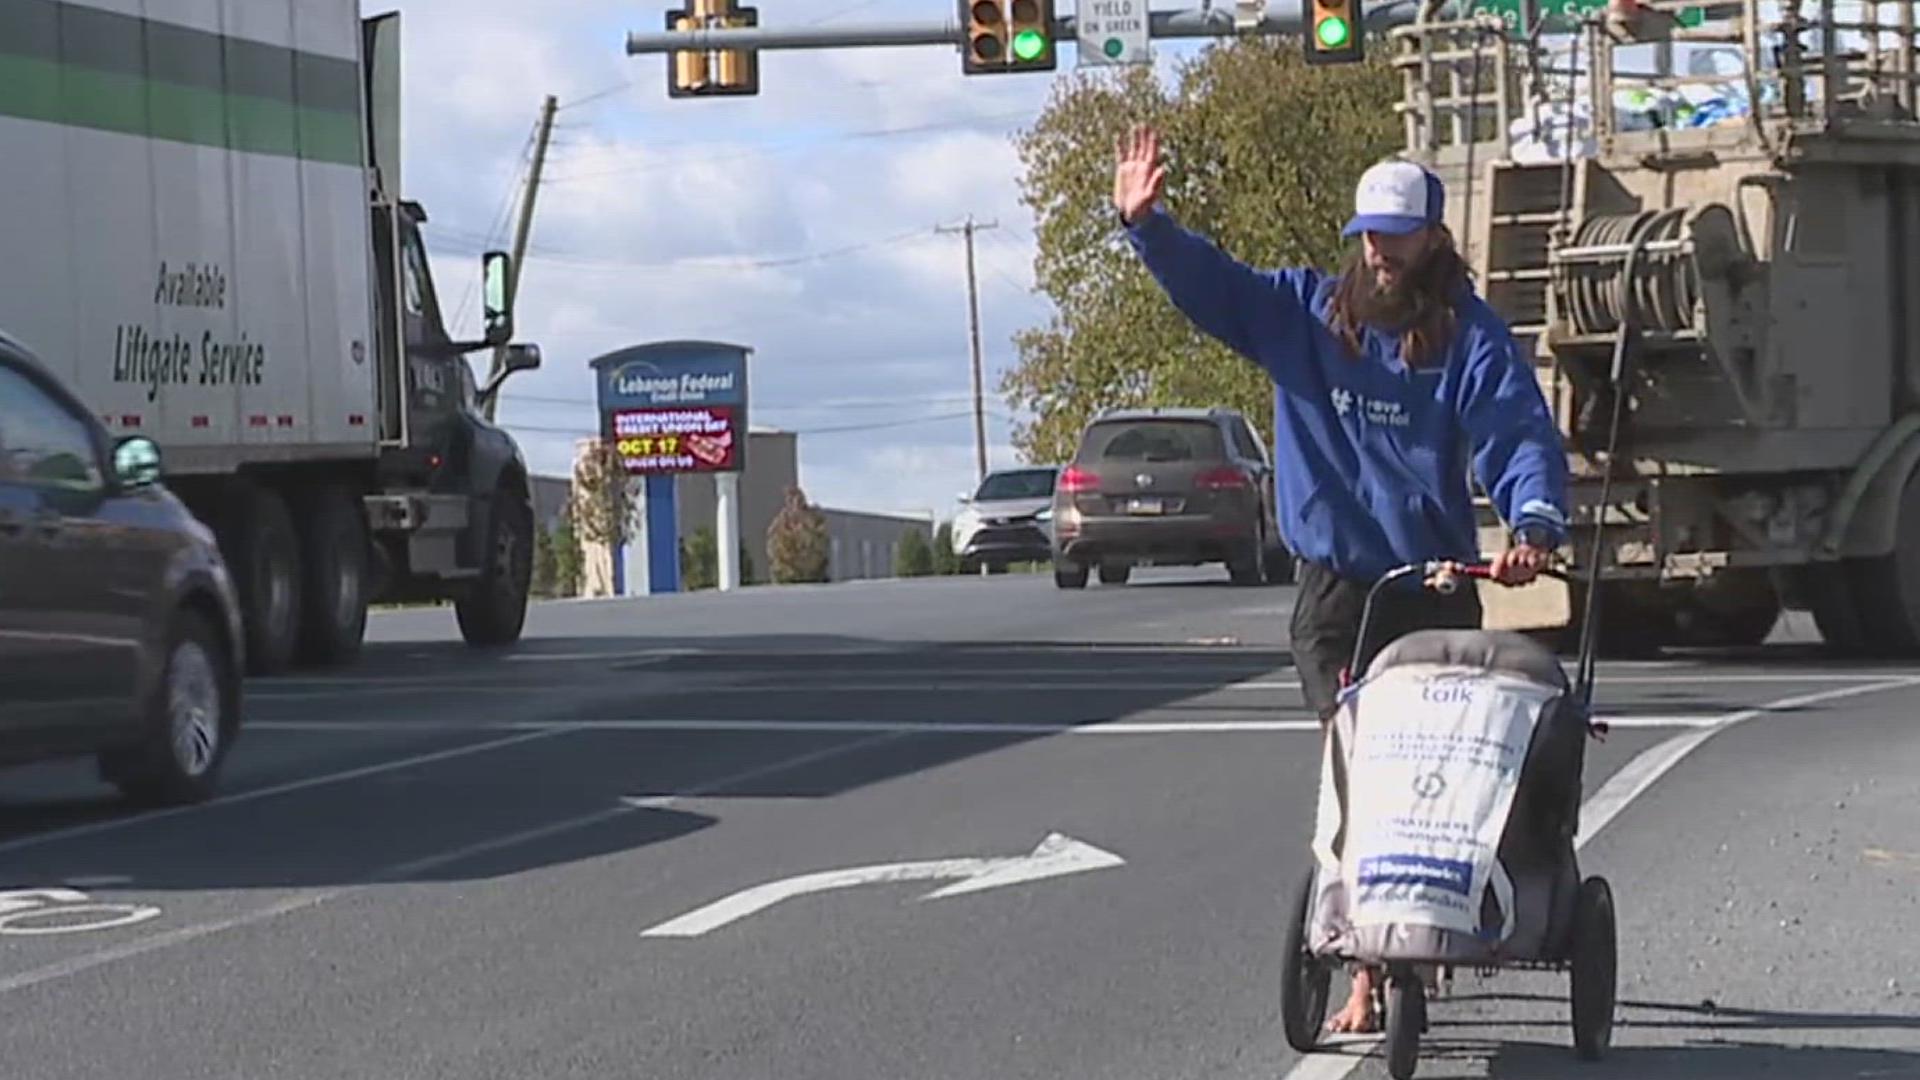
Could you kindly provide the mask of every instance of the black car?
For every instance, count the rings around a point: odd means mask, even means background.
[[[161,483],[161,454],[152,440],[135,436],[114,441],[86,407],[20,344],[0,334],[0,764],[11,765],[61,756],[96,754],[102,777],[141,802],[178,803],[205,800],[239,731],[242,633],[233,587],[212,535]]]

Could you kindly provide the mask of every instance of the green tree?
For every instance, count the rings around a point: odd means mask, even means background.
[[[695,591],[714,588],[718,586],[717,543],[714,530],[710,528],[702,528],[680,544],[680,562],[683,587],[688,591]]]
[[[1037,216],[1036,282],[1056,308],[1048,324],[1015,335],[1019,359],[1000,381],[1000,390],[1019,413],[1033,417],[1015,427],[1015,447],[1030,461],[1066,461],[1087,421],[1102,407],[1223,405],[1239,409],[1270,439],[1272,389],[1264,373],[1201,333],[1171,305],[1126,243],[1111,201],[1115,141],[1138,122],[1158,129],[1167,165],[1164,205],[1181,223],[1212,238],[1231,254],[1256,266],[1337,266],[1343,252],[1338,230],[1351,210],[1352,188],[1363,168],[1400,148],[1399,81],[1377,48],[1365,63],[1308,69],[1297,38],[1260,38],[1213,46],[1182,66],[1169,93],[1147,68],[1132,68],[1114,78],[1087,75],[1061,81],[1038,121],[1020,137],[1023,200]]]
[[[935,571],[933,550],[925,534],[917,527],[905,531],[896,553],[895,575],[901,577],[918,577],[932,575]]]
[[[553,528],[551,545],[554,562],[554,586],[556,595],[564,597],[578,596],[581,588],[584,568],[584,557],[575,530],[572,513],[570,508],[560,518]]]
[[[768,542],[771,578],[776,583],[818,583],[829,581],[830,560],[828,528],[824,514],[808,503],[802,490],[796,486],[788,488],[783,509],[775,516],[768,530]]]
[[[628,539],[632,501],[628,492],[628,478],[621,456],[611,442],[599,441],[574,464],[572,515],[575,534],[581,542],[611,546],[622,544]]]
[[[935,532],[931,552],[935,574],[946,576],[959,574],[961,570],[959,556],[953,551],[953,525],[951,521],[945,521],[940,524]]]
[[[689,591],[717,588],[719,583],[719,569],[717,561],[717,539],[713,528],[702,528],[680,544],[680,560],[683,587]],[[739,566],[739,583],[743,586],[755,583],[755,567],[746,543],[741,543],[738,550]]]
[[[545,522],[536,524],[532,562],[531,592],[536,596],[549,597],[556,595],[557,585],[557,561],[553,531]]]

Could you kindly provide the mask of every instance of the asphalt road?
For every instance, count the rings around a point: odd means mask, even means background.
[[[1287,1049],[1277,1022],[1278,898],[1306,859],[1320,748],[1284,652],[1290,589],[1235,589],[1204,575],[1062,594],[1043,578],[960,579],[540,606],[520,647],[484,656],[459,646],[443,611],[379,617],[366,659],[347,673],[252,683],[247,727],[218,802],[187,810],[132,816],[77,763],[0,772],[0,892],[0,1036],[7,1078],[562,1078],[1314,1078],[1385,1076],[1373,1040],[1341,1040],[1304,1060]],[[1589,756],[1586,869],[1610,878],[1621,914],[1621,1025],[1607,1063],[1574,1061],[1562,977],[1463,974],[1451,998],[1435,1004],[1422,1077],[1920,1077],[1920,669],[1835,665],[1795,641],[1791,625],[1761,651],[1604,665],[1600,702],[1617,727]],[[754,894],[714,908],[743,890],[798,880],[813,890]]]

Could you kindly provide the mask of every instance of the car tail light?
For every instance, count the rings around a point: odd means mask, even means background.
[[[1090,471],[1077,467],[1069,467],[1062,474],[1057,482],[1058,489],[1069,494],[1093,492],[1099,489],[1099,481],[1097,475]]]
[[[1242,490],[1251,488],[1253,482],[1245,473],[1238,469],[1230,467],[1224,467],[1203,472],[1195,478],[1195,486],[1202,490]]]

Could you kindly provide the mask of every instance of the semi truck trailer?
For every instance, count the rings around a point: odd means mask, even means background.
[[[1404,80],[1405,154],[1432,167],[1448,185],[1447,220],[1488,300],[1507,320],[1555,410],[1572,468],[1576,519],[1569,561],[1602,571],[1595,620],[1607,649],[1754,644],[1770,635],[1783,609],[1809,612],[1827,646],[1841,655],[1920,656],[1920,67],[1914,3],[1614,1],[1609,4],[1424,5],[1415,20],[1390,31],[1391,59]],[[1570,630],[1584,620],[1589,600],[1576,592],[1559,608]],[[1482,540],[1497,550],[1505,528],[1487,512]]]
[[[117,435],[146,435],[161,447],[165,482],[216,535],[242,602],[249,672],[349,662],[361,649],[370,602],[451,601],[462,636],[476,647],[512,643],[522,632],[529,588],[534,520],[526,461],[512,437],[485,418],[485,405],[509,375],[539,366],[538,348],[514,343],[507,255],[489,251],[481,261],[484,328],[478,341],[450,337],[422,238],[426,212],[401,194],[400,15],[362,19],[357,0],[7,0],[0,4],[0,328],[32,348]],[[476,378],[468,354],[490,352],[488,375]]]

